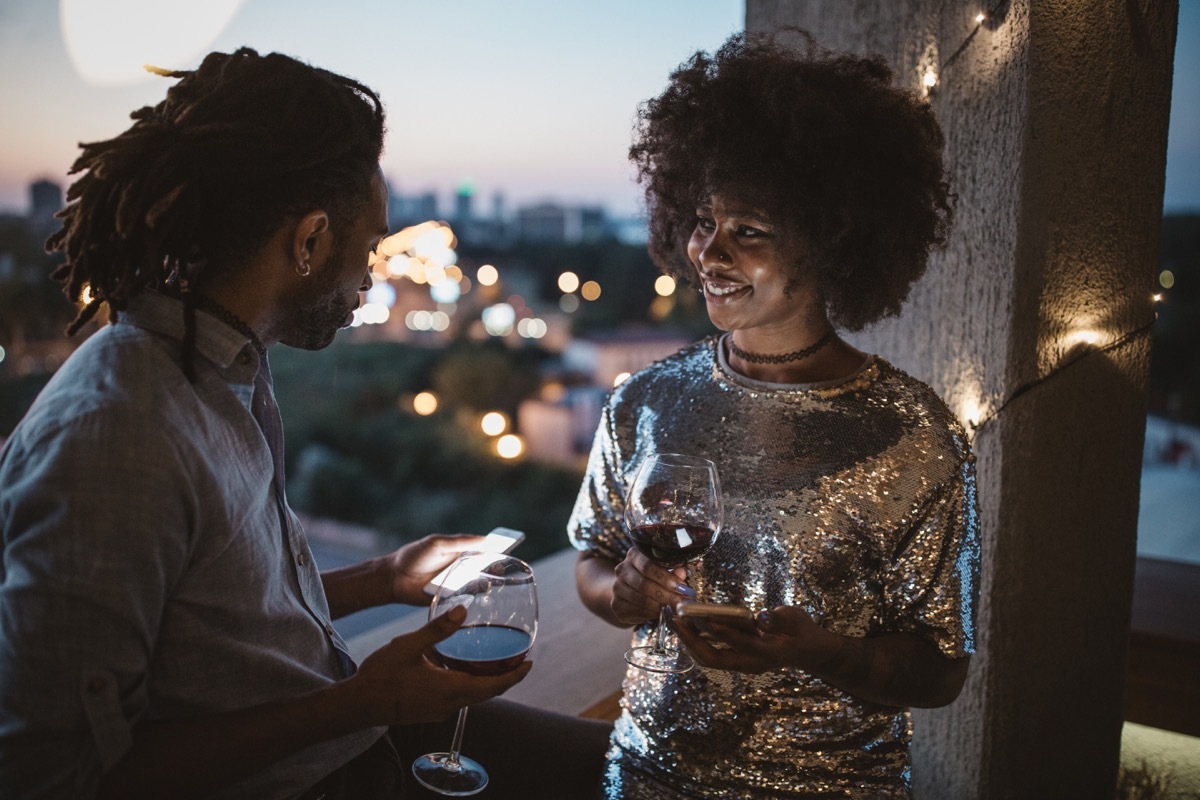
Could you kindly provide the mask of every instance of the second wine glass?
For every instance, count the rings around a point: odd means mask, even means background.
[[[656,563],[669,570],[702,556],[717,539],[722,521],[722,499],[716,465],[706,458],[672,453],[660,453],[646,458],[638,468],[626,498],[625,519],[630,538],[638,549]],[[667,625],[667,609],[664,605],[648,645],[631,648],[625,655],[626,661],[635,667],[655,672],[677,673],[689,671],[695,663],[686,653],[668,646],[666,639]]]
[[[495,553],[466,553],[453,564],[432,602],[428,617],[432,619],[457,606],[466,607],[466,617],[462,626],[450,636],[433,647],[444,666],[477,675],[498,675],[515,668],[524,660],[536,637],[538,614],[537,594],[532,567],[519,559]],[[460,710],[450,750],[424,755],[413,763],[412,773],[422,785],[440,794],[451,796],[473,795],[484,789],[488,782],[487,772],[480,764],[460,754],[467,712],[465,707]]]

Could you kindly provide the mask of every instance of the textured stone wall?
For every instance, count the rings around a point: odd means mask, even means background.
[[[798,25],[831,49],[882,54],[893,65],[899,83],[920,91],[927,71],[938,77],[929,97],[943,126],[958,204],[953,240],[914,289],[902,316],[852,338],[934,386],[965,421],[981,424],[975,435],[984,543],[980,645],[965,692],[950,708],[916,714],[914,782],[920,798],[1111,797],[1119,756],[1123,683],[1131,596],[1153,286],[1161,212],[1176,3],[1156,0],[1019,0],[987,4],[995,13],[978,24],[979,5],[931,0],[747,0],[746,30],[771,32]]]

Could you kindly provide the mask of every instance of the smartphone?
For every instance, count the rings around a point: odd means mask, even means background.
[[[696,602],[681,602],[676,607],[676,613],[679,618],[694,622],[698,630],[706,633],[709,629],[707,623],[711,621],[717,622],[746,631],[754,631],[757,627],[755,613],[747,607],[730,604],[716,604]]]
[[[477,551],[483,552],[505,554],[512,552],[525,538],[525,534],[520,531],[505,527],[497,527],[487,534]],[[424,592],[431,596],[435,595],[439,587],[443,585],[452,565],[451,563],[425,585]],[[449,588],[455,589],[460,587],[453,586]]]

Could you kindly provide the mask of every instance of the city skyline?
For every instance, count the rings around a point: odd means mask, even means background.
[[[28,211],[30,183],[42,177],[69,186],[68,169],[82,141],[109,138],[129,125],[128,112],[161,99],[171,81],[141,72],[141,62],[181,68],[193,67],[203,52],[249,46],[288,53],[362,81],[381,93],[389,114],[389,133],[382,167],[395,194],[435,193],[440,209],[450,210],[458,187],[472,185],[481,214],[497,193],[503,194],[510,214],[518,207],[545,201],[571,206],[599,206],[618,218],[639,212],[641,194],[626,156],[638,104],[664,88],[669,71],[697,49],[711,50],[744,25],[744,0],[615,0],[602,7],[584,3],[564,12],[553,0],[516,0],[502,6],[482,0],[458,0],[438,6],[402,0],[349,0],[335,6],[302,0],[284,5],[272,0],[181,0],[169,5],[144,0],[108,0],[109,17],[80,15],[97,5],[79,0],[31,3],[0,0],[0,68],[7,77],[0,85],[0,146],[0,214]],[[1167,214],[1200,210],[1200,1],[1180,4],[1164,203]],[[102,30],[108,17],[121,21],[110,31]],[[164,31],[189,34],[175,42]]]

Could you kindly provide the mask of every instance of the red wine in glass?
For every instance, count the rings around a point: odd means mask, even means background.
[[[722,501],[716,465],[708,459],[681,454],[660,453],[647,457],[638,468],[626,496],[625,520],[630,539],[637,548],[655,562],[668,569],[683,565],[702,556],[716,540],[722,522]],[[679,673],[689,671],[695,664],[686,653],[669,646],[665,633],[667,629],[667,607],[663,606],[648,645],[634,647],[626,652],[625,659],[632,666],[654,672]]]
[[[536,636],[538,613],[536,588],[532,569],[525,562],[507,555],[492,553],[466,553],[455,561],[433,599],[429,611],[431,620],[458,605],[467,609],[463,626],[433,647],[443,666],[475,675],[497,675],[515,668],[524,660]],[[461,753],[467,710],[464,706],[460,711],[449,751],[430,753],[415,760],[411,769],[418,782],[432,791],[449,796],[470,796],[487,787],[488,775],[483,766]]]
[[[703,555],[709,547],[715,535],[712,528],[691,524],[680,524],[662,523],[641,525],[630,530],[630,538],[638,549],[656,563],[668,569],[685,564]]]
[[[500,675],[517,667],[525,658],[533,642],[533,636],[525,630],[502,625],[483,624],[462,627],[448,638],[434,646],[445,666],[475,675]]]

